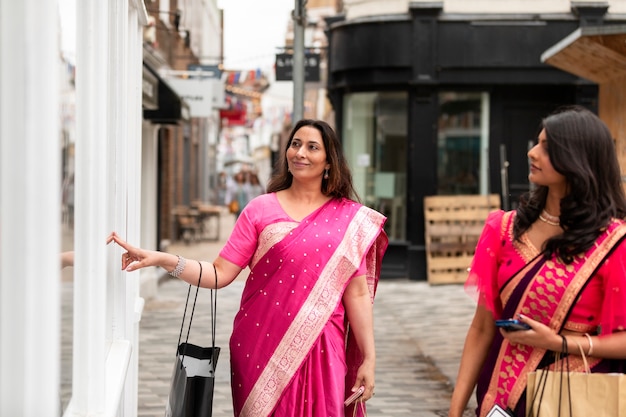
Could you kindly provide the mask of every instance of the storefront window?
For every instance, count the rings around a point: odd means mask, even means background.
[[[471,93],[441,92],[439,98],[440,107],[438,129],[438,159],[437,163],[438,187],[438,195],[477,194],[486,194],[488,187],[487,157],[488,135],[488,93]]]
[[[353,180],[359,196],[364,204],[377,210],[388,217],[385,230],[391,240],[406,240],[406,226],[407,118],[408,97],[406,92],[370,92],[344,95],[344,117],[342,135],[344,147],[353,175]]]

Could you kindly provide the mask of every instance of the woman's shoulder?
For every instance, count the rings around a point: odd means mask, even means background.
[[[253,209],[258,213],[263,212],[263,211],[276,206],[278,203],[275,193],[265,193],[254,197],[246,204],[245,208]]]
[[[257,196],[252,199],[250,203],[255,202],[255,204],[271,204],[276,203],[276,193],[272,192],[273,193],[264,193]]]
[[[353,200],[349,198],[344,197],[342,198],[338,198],[334,200],[336,204],[341,205],[347,209],[352,211],[355,213],[359,211],[366,213],[367,217],[386,220],[386,216],[375,209],[367,206],[357,201]]]
[[[489,212],[484,222],[483,233],[488,233],[500,237],[505,236],[512,229],[516,212],[514,211],[507,211],[500,209]]]
[[[356,211],[362,208],[365,210],[370,210],[375,211],[375,210],[360,203],[359,202],[346,197],[343,197],[339,198],[334,198],[329,201],[335,205],[342,206],[347,208],[351,208]]]
[[[511,222],[514,218],[515,214],[515,211],[506,211],[501,209],[497,209],[488,213],[485,222],[487,224],[498,228],[502,225],[503,221],[507,223]]]
[[[255,197],[250,200],[243,209],[242,214],[248,221],[260,230],[264,228],[268,224],[285,219],[285,214],[278,201],[275,193],[266,193]]]
[[[330,200],[334,201],[338,204],[343,204],[355,206],[360,207],[364,205],[360,203],[359,202],[354,200],[347,197],[335,197]]]

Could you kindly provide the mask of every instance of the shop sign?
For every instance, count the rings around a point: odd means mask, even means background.
[[[293,53],[281,53],[276,55],[276,81],[293,81]],[[305,82],[320,82],[320,53],[306,53],[304,59]]]
[[[180,97],[186,101],[189,107],[191,117],[209,117],[214,109],[221,107],[220,98],[223,100],[223,91],[219,91],[220,88],[224,89],[219,80],[209,78],[199,79],[168,78],[167,81]]]
[[[218,65],[209,65],[193,64],[189,64],[187,68],[190,78],[206,78],[221,79],[222,74],[222,70],[220,69]],[[201,75],[197,76],[192,73],[196,72]]]

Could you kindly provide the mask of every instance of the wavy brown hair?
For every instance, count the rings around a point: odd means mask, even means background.
[[[288,168],[286,153],[290,146],[297,131],[303,127],[311,127],[316,129],[320,132],[326,154],[326,161],[330,166],[327,179],[322,178],[321,185],[321,190],[324,195],[336,198],[347,198],[360,201],[352,183],[352,176],[347,162],[344,155],[342,146],[335,132],[326,122],[320,120],[304,119],[298,122],[291,131],[287,144],[282,156],[278,161],[275,171],[267,186],[267,193],[275,192],[287,189],[292,185],[293,177]]]
[[[577,255],[583,253],[590,248],[612,219],[626,217],[626,198],[622,184],[620,167],[618,162],[613,138],[608,128],[601,119],[590,111],[580,106],[570,106],[561,108],[543,120],[540,127],[544,129],[547,138],[549,159],[555,170],[566,178],[568,194],[560,201],[560,223],[565,232],[551,238],[547,241],[543,250],[546,255],[555,254],[568,263]],[[540,213],[545,208],[548,186],[536,186],[520,200],[514,227],[514,235],[517,240],[537,219]]]

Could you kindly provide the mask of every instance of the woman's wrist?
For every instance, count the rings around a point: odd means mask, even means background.
[[[565,339],[567,344],[567,337],[566,339],[564,335],[557,333],[554,335],[556,336],[554,340],[551,344],[551,348],[548,349],[554,352],[563,352],[564,344],[563,345],[563,340]]]
[[[176,255],[177,257],[177,262],[175,267],[174,268],[170,270],[166,269],[170,275],[176,278],[180,278],[180,276],[182,273],[186,265],[186,259],[180,255]]]
[[[364,355],[362,363],[364,365],[374,367],[376,362],[375,355],[367,356],[369,355]]]
[[[186,266],[186,259],[179,255],[162,252],[158,265],[164,269],[167,273],[174,276],[178,278],[180,274],[184,270],[184,266]],[[181,269],[178,275],[173,275],[177,267]]]

